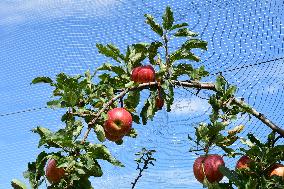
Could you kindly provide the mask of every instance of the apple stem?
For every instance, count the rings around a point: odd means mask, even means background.
[[[123,97],[120,97],[120,105],[122,109],[124,106],[123,101]]]

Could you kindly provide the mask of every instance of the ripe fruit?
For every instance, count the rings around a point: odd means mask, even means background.
[[[108,118],[105,122],[104,127],[105,131],[109,133],[108,134],[115,136],[123,136],[129,132],[131,128],[132,124],[132,117],[130,113],[123,108],[115,108],[107,112]]]
[[[132,70],[131,77],[132,81],[139,83],[146,83],[155,81],[155,72],[154,68],[150,65],[145,65],[147,66],[141,66],[137,67]]]
[[[222,165],[224,166],[225,164],[221,156],[214,154],[216,155],[201,156],[196,159],[193,166],[193,170],[195,178],[200,182],[203,183],[206,175],[207,180],[211,183],[215,182],[219,182],[223,177],[222,173],[218,170],[219,166]],[[205,172],[205,176],[204,174]]]
[[[122,136],[116,136],[109,134],[106,130],[105,132],[105,137],[109,140],[115,142],[122,139],[124,137]]]
[[[156,97],[156,105],[157,109],[160,109],[158,110],[162,109],[163,105],[164,107],[164,101],[162,97],[158,97],[157,99]]]
[[[245,156],[243,156],[237,161],[236,165],[236,169],[244,169],[248,168],[249,164],[251,161],[251,159],[247,156],[243,155]]]
[[[282,177],[284,180],[284,165],[280,164],[276,164],[272,167],[271,171],[272,170],[270,173],[270,176],[276,175]]]
[[[56,160],[54,159],[50,159],[48,163],[46,169],[46,175],[47,179],[51,184],[58,183],[63,176],[64,176],[65,172],[66,171],[62,168],[57,168],[56,165]]]

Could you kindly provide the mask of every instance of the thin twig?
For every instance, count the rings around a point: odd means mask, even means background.
[[[148,150],[144,148],[143,148],[141,152],[140,152],[135,155],[140,155],[142,156],[135,160],[137,162],[137,166],[136,170],[139,170],[139,174],[138,175],[135,179],[134,182],[130,183],[132,184],[132,189],[134,189],[136,184],[137,184],[138,180],[142,177],[142,172],[147,169],[148,169],[148,165],[150,164],[150,165],[154,166],[153,160],[154,161],[156,161],[156,159],[152,157],[152,156],[155,151],[156,150]],[[143,163],[143,167],[141,168],[139,163]]]

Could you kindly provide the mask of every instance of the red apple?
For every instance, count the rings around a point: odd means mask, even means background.
[[[129,132],[131,128],[132,124],[132,117],[130,113],[126,110],[123,108],[115,108],[107,112],[108,118],[105,122],[104,127],[105,131],[109,133],[108,134],[115,136],[123,136]]]
[[[195,178],[200,182],[203,183],[206,175],[206,178],[210,183],[217,182],[221,181],[223,177],[222,173],[218,170],[219,166],[223,165],[224,166],[225,164],[222,157],[218,155],[214,154],[215,155],[202,156],[198,157],[195,161],[193,166],[193,170]],[[204,174],[205,172],[205,176]]]
[[[243,155],[245,156],[243,156],[237,161],[236,166],[235,168],[238,169],[244,169],[248,168],[249,164],[251,161],[251,159],[247,156]]]
[[[157,109],[160,109],[158,110],[162,109],[163,105],[164,107],[164,101],[162,97],[158,97],[157,99],[156,97],[156,105]]]
[[[63,176],[64,176],[65,172],[66,171],[62,168],[57,168],[56,165],[56,160],[54,159],[50,159],[48,163],[46,169],[46,175],[47,179],[51,184],[58,183]]]
[[[124,137],[122,136],[116,136],[109,134],[106,130],[105,133],[105,137],[110,141],[111,141],[115,142],[122,139]]]
[[[282,177],[284,180],[284,165],[280,164],[276,164],[270,169],[273,171],[270,172],[270,176],[276,175]]]
[[[132,70],[131,77],[132,81],[139,83],[146,83],[155,81],[155,72],[154,68],[150,65],[145,65],[147,66],[141,66],[137,67]]]

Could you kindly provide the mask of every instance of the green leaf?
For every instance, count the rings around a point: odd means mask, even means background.
[[[236,172],[234,171],[229,170],[227,167],[220,165],[222,166],[218,166],[220,167],[218,168],[221,173],[225,176],[231,181],[235,183],[240,186],[241,184],[241,182]]]
[[[230,99],[229,98],[233,97],[237,89],[237,87],[232,85],[230,86],[229,86],[224,95],[225,100],[226,99]]]
[[[208,143],[210,139],[210,137],[208,133],[209,133],[209,129],[207,124],[203,123],[199,123],[199,126],[197,127],[195,127],[195,133],[197,142],[199,145],[200,140],[201,141],[205,143]]]
[[[47,158],[48,154],[44,151],[42,151],[38,156],[36,160],[36,171],[38,181],[39,179],[39,178],[45,175],[45,173],[44,168],[47,161]]]
[[[112,44],[107,44],[107,47],[115,53],[120,59],[124,60],[124,58],[125,58],[123,54],[121,54],[119,48]]]
[[[267,139],[267,143],[265,144],[269,147],[271,147],[275,144],[274,143],[276,136],[276,131],[272,131],[268,136]]]
[[[94,126],[94,130],[96,134],[98,139],[100,142],[104,142],[105,140],[105,134],[103,126],[97,124]]]
[[[170,29],[171,30],[172,30],[184,27],[188,26],[188,24],[186,23],[180,23],[182,24],[177,24],[172,26]]]
[[[51,78],[47,77],[37,77],[33,79],[31,83],[31,84],[44,83],[48,83],[52,84],[53,82]]]
[[[71,125],[72,129],[72,133],[73,137],[77,138],[77,137],[81,134],[82,130],[84,127],[83,123],[79,120],[76,120],[72,126]]]
[[[169,112],[171,111],[171,107],[174,101],[174,90],[173,86],[170,82],[166,80],[161,86],[162,88],[161,92],[162,96],[162,97],[165,101],[167,106],[167,111]]]
[[[174,35],[174,36],[179,37],[194,37],[198,36],[198,34],[189,30],[188,28],[182,28],[178,30]]]
[[[38,188],[39,184],[39,183],[36,178],[36,162],[32,162],[30,163],[29,161],[28,166],[28,170],[23,173],[24,178],[29,179],[29,183],[30,181],[31,188]]]
[[[136,83],[133,81],[131,81],[125,84],[125,88],[130,88],[134,86],[135,86]]]
[[[217,91],[223,93],[225,90],[227,82],[224,78],[225,77],[218,75],[220,76],[217,76],[216,80],[215,87]]]
[[[151,29],[160,36],[162,37],[163,35],[163,30],[161,26],[157,23],[155,21],[153,16],[148,14],[145,14],[146,20],[145,22],[149,25],[150,25]]]
[[[106,146],[99,144],[89,144],[88,146],[88,150],[90,154],[91,154],[93,158],[97,159],[101,159],[106,160],[116,166],[124,167],[124,165],[119,161],[112,156],[110,152],[107,148]]]
[[[148,114],[148,110],[150,106],[150,102],[147,100],[141,111],[140,116],[142,119],[142,124],[145,125],[147,124]]]
[[[120,50],[115,46],[111,44],[107,44],[106,46],[102,44],[98,44],[100,43],[96,44],[97,49],[98,47],[99,53],[100,53],[108,57],[110,57],[117,61],[117,62],[121,63],[125,58],[120,52]]]
[[[156,62],[154,58],[155,58],[158,52],[158,48],[164,45],[160,42],[158,41],[154,41],[156,42],[152,42],[149,47],[148,49],[149,53],[149,60],[152,65],[156,65]]]
[[[166,9],[164,15],[162,17],[163,21],[163,25],[164,29],[169,30],[167,29],[171,29],[172,26],[174,21],[173,13],[170,7],[166,7]]]
[[[47,106],[51,108],[61,108],[62,106],[61,102],[63,101],[61,100],[52,100],[47,102]]]
[[[39,147],[40,147],[46,143],[47,142],[46,139],[47,139],[53,134],[49,129],[42,127],[38,127],[34,129],[33,128],[32,132],[39,134],[41,138],[39,142],[38,148]]]
[[[72,139],[74,130],[77,128],[75,124],[71,124],[70,127],[73,129],[61,129],[54,133],[47,129],[42,127],[38,127],[32,130],[34,133],[38,133],[39,134],[41,138],[39,142],[39,146],[37,147],[41,147],[43,145],[48,148],[54,147],[57,148],[62,148],[66,147],[65,150],[68,149],[73,148],[74,146]]]
[[[251,148],[255,147],[255,143],[254,145],[251,141],[244,138],[241,138],[240,141],[244,144],[250,147]]]
[[[78,98],[79,97],[75,91],[67,91],[69,92],[65,92],[65,95],[64,93],[63,98],[66,102],[66,103],[72,107],[73,107],[77,104]]]
[[[127,50],[127,54],[125,60],[125,61],[127,65],[128,72],[131,73],[132,69],[136,67],[141,66],[141,62],[147,57],[148,51],[148,46],[147,44],[139,43],[138,44],[134,44],[130,46],[128,46]]]
[[[245,189],[255,189],[259,188],[258,185],[258,180],[257,180],[253,178],[249,178],[248,182],[244,184],[246,185],[245,186],[244,185]],[[269,186],[268,188],[270,188]]]
[[[79,183],[77,187],[76,185],[77,188],[84,189],[94,189],[92,186],[91,182],[89,181],[88,177],[81,177],[79,181],[77,182]]]
[[[236,136],[227,136],[229,137],[225,137],[224,136],[223,141],[217,143],[218,146],[230,146],[239,138]]]
[[[111,64],[107,63],[104,64],[96,69],[99,70],[104,70],[111,71],[117,74],[117,75],[121,75],[126,73],[124,69],[123,68],[119,66],[115,66]]]
[[[94,157],[87,153],[88,154],[84,154],[81,159],[84,166],[84,170],[81,171],[87,172],[88,175],[97,177],[101,177],[103,174],[101,167],[97,161]]]
[[[170,85],[168,89],[169,91],[169,92],[166,96],[167,111],[168,112],[172,111],[171,110],[171,107],[174,101],[174,89],[172,85]]]
[[[29,179],[30,183],[33,189],[34,188],[38,188],[44,180],[44,176],[45,174],[44,169],[47,159],[48,154],[44,151],[37,156],[36,162],[32,162],[28,163],[28,170],[24,172],[23,177]]]
[[[207,44],[209,44],[205,41],[198,39],[190,39],[186,41],[181,47],[181,49],[189,50],[197,48],[204,49],[202,50],[207,50]]]
[[[125,106],[126,108],[131,110],[135,110],[138,105],[140,101],[140,91],[138,90],[133,90],[135,91],[130,91],[128,94],[127,98],[124,101]]]
[[[253,134],[249,134],[247,135],[250,141],[260,147],[264,146],[263,145]]]
[[[147,120],[150,119],[152,120],[154,116],[158,109],[157,110],[156,103],[156,95],[157,97],[156,91],[151,91],[149,98],[146,100],[145,104],[142,109],[140,113],[140,117],[142,117],[142,124],[145,125],[147,124]]]
[[[133,128],[131,128],[130,132],[125,135],[128,136],[132,138],[136,138],[138,134],[136,130]]]
[[[190,76],[190,75],[193,70],[193,68],[191,64],[179,64],[176,66],[174,66],[174,72],[172,76],[172,77],[175,81],[179,76],[183,75],[187,75]]]
[[[16,179],[13,179],[11,182],[12,187],[15,189],[27,189],[26,185],[20,181]]]
[[[137,115],[132,113],[132,118],[133,122],[134,122],[138,124],[140,124],[140,117]]]
[[[228,157],[233,157],[236,155],[236,151],[235,153],[234,149],[223,146],[220,147],[226,152]]]
[[[202,65],[201,67],[197,69],[193,69],[191,73],[189,74],[191,78],[191,80],[200,80],[204,77],[209,76],[209,72],[206,71],[204,66]]]
[[[193,53],[183,49],[180,49],[176,51],[170,55],[170,62],[172,63],[176,61],[184,59],[191,60],[198,62],[200,61],[200,58],[197,56],[193,54]]]
[[[144,52],[146,55],[149,44],[147,43],[135,43],[137,44],[132,44],[132,46],[136,51],[140,52]]]

